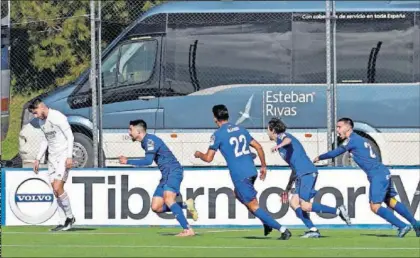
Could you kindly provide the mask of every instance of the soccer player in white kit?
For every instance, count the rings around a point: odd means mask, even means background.
[[[31,102],[28,109],[35,117],[39,119],[39,125],[44,134],[41,144],[34,166],[34,172],[38,173],[40,160],[44,155],[48,147],[48,174],[59,208],[60,219],[65,220],[64,225],[60,224],[50,231],[68,231],[76,221],[73,215],[68,194],[64,189],[64,185],[67,179],[69,171],[72,166],[73,143],[74,141],[73,133],[65,115],[58,111],[47,107],[42,101],[41,99],[37,98]]]

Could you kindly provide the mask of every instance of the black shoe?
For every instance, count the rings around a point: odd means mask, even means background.
[[[60,231],[64,228],[64,226],[60,224],[61,225],[59,225],[54,228],[53,228],[49,230],[53,232]]]
[[[417,222],[416,226],[414,226],[415,234],[416,232],[416,237],[420,237],[420,222]]]
[[[283,234],[282,232],[280,239],[279,237],[279,240],[286,240],[290,239],[291,235],[292,236],[291,232],[287,229],[286,230]]]
[[[72,227],[75,222],[76,221],[74,217],[70,218],[67,218],[66,220],[63,228],[62,231],[66,231],[72,228]]]
[[[272,231],[273,229],[267,225],[264,224],[263,227],[264,225],[264,236],[265,236],[269,235]]]

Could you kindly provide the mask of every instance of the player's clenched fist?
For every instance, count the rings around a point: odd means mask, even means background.
[[[196,151],[194,154],[195,159],[196,158],[199,158],[201,153],[200,151]]]

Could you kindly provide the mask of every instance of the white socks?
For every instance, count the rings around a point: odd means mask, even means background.
[[[59,211],[61,208],[64,213],[66,218],[73,218],[73,215],[70,203],[69,197],[67,194],[67,192],[65,192],[57,198],[57,202],[59,207]],[[61,213],[60,216],[61,218]]]
[[[283,233],[285,232],[287,228],[283,226],[280,227],[280,232]]]

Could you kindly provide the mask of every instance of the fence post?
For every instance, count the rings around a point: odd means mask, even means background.
[[[101,8],[101,0],[99,0],[98,3],[98,19],[97,17],[98,25],[98,31],[97,29],[98,35],[98,81],[98,109],[99,115],[98,113],[99,145],[99,167],[105,167],[105,162],[103,153],[102,153],[104,149],[103,146],[103,122],[102,89],[102,42],[101,35],[102,31]]]
[[[96,74],[96,50],[95,37],[96,39],[95,32],[96,27],[95,25],[96,21],[95,20],[95,0],[90,0],[90,17],[91,33],[90,38],[91,36],[91,59],[90,82],[90,86],[92,90],[92,115],[93,133],[92,131],[93,137],[93,167],[98,168],[98,135],[97,112],[97,97]]]
[[[332,88],[331,81],[331,26],[330,21],[331,23],[331,18],[330,14],[331,14],[330,0],[326,0],[326,8],[325,12],[326,16],[325,18],[326,24],[326,73],[327,79],[326,77],[327,87],[327,97],[326,95],[327,101],[327,143],[328,151],[332,150],[332,114],[331,110],[332,104],[332,96],[331,92]],[[332,163],[329,159],[328,163],[329,167]]]
[[[336,1],[333,0],[332,3],[332,37],[333,45],[332,43],[333,61],[332,59],[333,67],[333,107],[334,111],[333,116],[333,130],[334,148],[338,148],[337,135],[336,130],[334,129],[338,119],[337,114],[337,89],[338,91],[337,82],[337,70],[336,41],[336,24],[337,20],[336,11]],[[334,165],[338,165],[335,159],[334,160]]]

